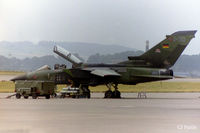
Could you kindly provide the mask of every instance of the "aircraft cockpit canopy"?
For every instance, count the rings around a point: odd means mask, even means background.
[[[47,70],[51,70],[50,66],[46,65],[45,65],[41,67],[36,70],[36,71]]]
[[[75,56],[70,52],[63,48],[57,45],[58,46],[54,46],[54,50],[53,51],[60,56],[67,60],[73,64],[79,64],[83,62]]]

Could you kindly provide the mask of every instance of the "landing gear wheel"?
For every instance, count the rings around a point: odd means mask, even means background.
[[[86,97],[89,99],[91,98],[90,92],[88,92]]]
[[[106,85],[108,89],[109,90],[105,92],[105,94],[104,98],[121,98],[121,94],[119,90],[118,89],[118,84],[117,83],[113,84],[114,83],[108,83],[110,84],[106,84]],[[113,86],[115,90],[112,92],[111,89]]]
[[[121,98],[121,94],[120,91],[116,90],[115,89],[112,93],[112,98]]]
[[[110,90],[109,90],[105,92],[105,94],[104,98],[112,98],[113,92]]]
[[[21,98],[21,95],[20,94],[16,94],[16,98],[19,99]]]
[[[50,99],[50,95],[45,95],[46,100],[47,99]]]
[[[90,91],[87,87],[87,91],[85,95],[86,95],[86,98],[90,99],[91,96]]]
[[[90,91],[88,87],[88,85],[82,85],[80,88],[80,90],[79,95],[80,93],[79,98],[86,98],[90,99],[91,96]]]
[[[29,96],[24,96],[24,99],[28,99]]]
[[[37,98],[37,94],[32,94],[32,98],[35,99]]]

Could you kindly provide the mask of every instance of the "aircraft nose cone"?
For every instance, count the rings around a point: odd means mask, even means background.
[[[27,77],[25,73],[24,75],[20,75],[15,77],[11,79],[11,81],[22,80],[26,80],[27,78],[25,77]]]

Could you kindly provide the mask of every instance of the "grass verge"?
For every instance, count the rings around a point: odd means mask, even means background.
[[[151,82],[149,83],[144,83],[136,85],[119,85],[119,90],[122,92],[131,93],[135,93],[139,92],[144,91],[151,93],[168,93],[173,92],[171,93],[180,92],[200,92],[200,82]],[[9,81],[1,81],[0,84],[0,93],[7,93],[14,92],[14,90],[15,86],[13,82]],[[98,86],[96,87],[90,87],[91,92],[104,92],[108,89],[107,88],[106,86]],[[63,87],[67,87],[64,85],[58,85],[58,93]]]

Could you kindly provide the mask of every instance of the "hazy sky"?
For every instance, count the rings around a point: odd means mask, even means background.
[[[117,44],[144,50],[146,40],[150,40],[150,46],[153,46],[162,40],[165,36],[179,30],[199,30],[200,26],[200,0],[0,0],[0,41],[4,40],[9,41],[30,41],[37,42],[42,40],[59,41],[82,42],[92,42],[106,44]],[[187,54],[200,54],[200,31],[196,33],[196,37],[187,48],[184,53]]]

